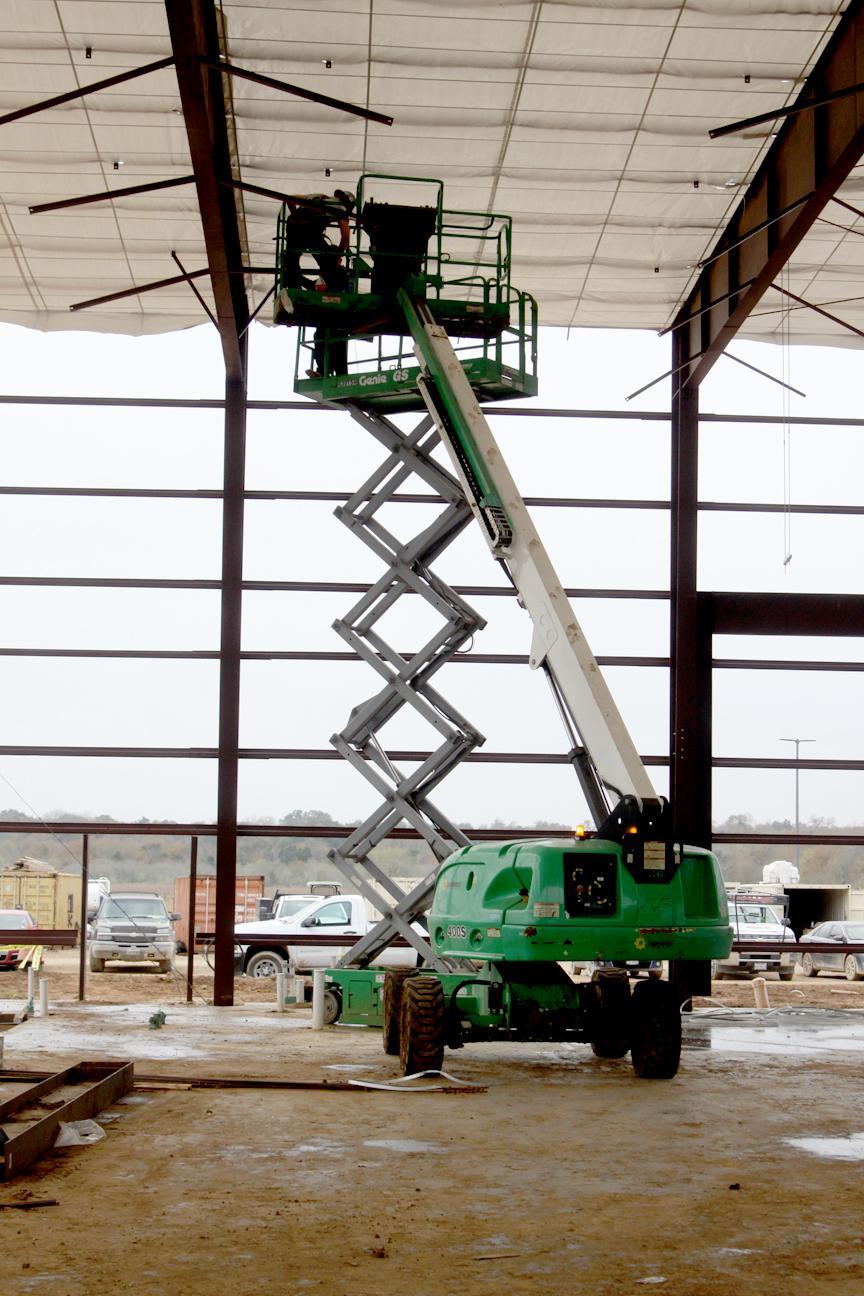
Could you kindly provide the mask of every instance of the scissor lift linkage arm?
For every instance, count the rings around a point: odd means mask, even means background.
[[[399,297],[423,372],[420,379],[421,392],[451,458],[471,508],[481,526],[492,553],[504,567],[533,623],[530,667],[545,669],[573,745],[572,759],[597,827],[624,796],[636,797],[640,804],[657,801],[657,794],[570,605],[564,590],[444,329],[436,325],[423,301],[414,301],[403,288]]]

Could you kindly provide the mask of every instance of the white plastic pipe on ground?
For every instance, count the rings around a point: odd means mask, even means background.
[[[283,972],[277,972],[275,977],[276,983],[276,1004],[278,1012],[284,1012],[285,1006],[286,983],[287,975]]]
[[[312,1019],[312,1029],[320,1029],[324,1028],[324,1002],[326,969],[313,969]]]
[[[753,980],[753,986],[755,1005],[757,1009],[770,1009],[770,1003],[767,985],[765,977],[758,977]]]
[[[27,1004],[28,1012],[32,1014],[34,1009],[34,1003],[36,979],[35,969],[30,965],[27,969]]]
[[[46,1018],[49,1014],[48,983],[47,978],[41,977],[39,981],[39,1015]]]

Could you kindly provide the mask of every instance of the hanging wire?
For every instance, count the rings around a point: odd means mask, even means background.
[[[791,299],[786,298],[787,305],[781,316],[780,327],[783,378],[786,385],[782,391],[783,477],[783,564],[784,574],[788,573],[792,557],[792,519],[791,504],[792,482],[792,429],[790,420],[791,414],[791,393],[789,389],[791,385],[791,310],[789,306]],[[790,275],[788,261],[782,272],[784,286],[788,292]]]

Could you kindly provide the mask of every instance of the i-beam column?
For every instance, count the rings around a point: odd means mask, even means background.
[[[217,887],[215,925],[214,1005],[233,1005],[234,977],[233,964],[236,891],[242,600],[246,425],[245,335],[241,342],[245,356],[241,378],[227,378],[224,439],[222,567],[217,798],[217,830],[216,847]]]
[[[673,375],[671,434],[671,557],[670,692],[670,791],[675,839],[691,845],[711,848],[711,634],[705,618],[701,613],[697,587],[698,490],[698,447],[699,427],[698,388],[694,382],[686,383],[686,366]],[[685,361],[680,329],[673,334],[673,370]]]
[[[219,66],[220,47],[217,15],[213,0],[164,0],[198,198],[212,286],[216,320],[226,371],[226,393],[224,449],[219,731],[216,865],[217,877],[216,900],[214,1004],[227,1006],[233,1003],[233,961],[237,844],[237,801],[240,693],[240,656],[247,379],[247,329],[250,317],[243,276],[243,243],[234,195],[225,98]]]

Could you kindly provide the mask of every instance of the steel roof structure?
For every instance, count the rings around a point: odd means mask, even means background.
[[[662,329],[670,323],[775,140],[779,125],[772,119],[711,140],[709,129],[788,105],[799,97],[846,6],[831,0],[647,0],[641,3],[481,0],[450,4],[430,0],[234,0],[218,5],[218,49],[209,51],[239,68],[394,118],[389,126],[233,74],[220,77],[228,140],[227,175],[259,188],[296,194],[353,185],[363,170],[441,178],[453,207],[510,212],[514,219],[514,280],[537,297],[544,324]],[[0,138],[0,319],[31,326],[145,333],[200,323],[203,310],[184,281],[73,313],[74,303],[179,275],[172,251],[188,271],[207,268],[207,247],[194,184],[188,117],[170,11],[158,0],[5,0],[0,5],[0,116],[6,115]],[[812,303],[838,303],[843,319],[864,328],[858,285],[863,254],[859,215],[832,202],[793,253],[785,286]],[[745,336],[842,343],[857,337],[825,317],[771,296],[742,326]],[[233,190],[244,265],[270,266],[275,212],[273,197]],[[165,182],[172,187],[72,207],[32,212],[34,206]],[[8,114],[152,66],[153,71],[12,120]],[[854,208],[864,183],[854,171],[837,191]],[[245,280],[256,302],[267,288],[267,273]]]

